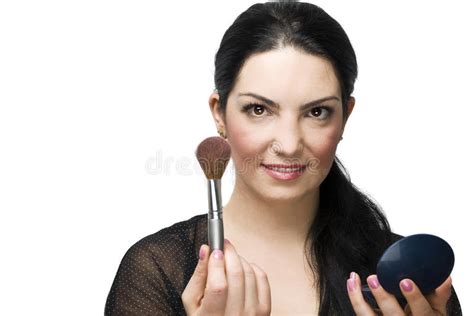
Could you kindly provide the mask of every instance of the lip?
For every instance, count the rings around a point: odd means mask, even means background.
[[[289,165],[281,164],[261,164],[262,167],[266,173],[268,175],[274,179],[279,180],[285,180],[283,181],[293,180],[301,176],[304,172],[306,168],[306,165],[296,164]],[[294,168],[294,169],[298,168],[300,170],[288,172],[282,172],[274,170],[270,168]]]
[[[292,164],[288,165],[282,164],[264,164],[262,163],[263,166],[271,168],[305,168],[306,166],[307,165],[299,164]]]

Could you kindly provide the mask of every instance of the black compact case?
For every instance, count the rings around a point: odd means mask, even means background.
[[[406,306],[406,301],[399,287],[399,283],[406,278],[411,279],[425,295],[431,293],[444,282],[451,273],[454,265],[454,252],[448,243],[441,238],[434,235],[426,234],[417,234],[402,238],[387,248],[379,260],[376,273],[380,284],[386,291],[394,295],[397,299],[402,307]],[[365,298],[372,307],[378,308],[377,304],[368,286],[364,284],[362,291]]]

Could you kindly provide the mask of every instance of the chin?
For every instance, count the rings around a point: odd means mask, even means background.
[[[258,195],[259,194],[263,200],[270,202],[284,202],[297,201],[301,199],[307,194],[310,192],[300,192],[302,191],[295,192],[295,190],[293,190],[286,188],[276,189],[278,188],[270,188],[270,190],[268,191],[259,191]]]

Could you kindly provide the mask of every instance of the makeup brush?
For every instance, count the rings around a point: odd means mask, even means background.
[[[221,137],[216,136],[207,138],[200,143],[196,151],[196,156],[203,171],[208,181],[208,200],[209,204],[208,217],[208,240],[211,252],[215,249],[224,250],[224,234],[222,214],[221,183],[221,179],[230,158],[231,150],[229,144]]]

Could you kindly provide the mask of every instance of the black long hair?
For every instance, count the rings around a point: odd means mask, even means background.
[[[320,186],[320,198],[318,211],[307,236],[311,251],[306,253],[306,257],[312,268],[319,294],[319,313],[323,315],[350,315],[354,313],[347,294],[346,281],[351,271],[357,271],[363,280],[375,271],[377,261],[385,248],[391,243],[392,235],[386,218],[378,205],[352,183],[340,160],[336,156],[329,173]],[[228,96],[235,84],[236,78],[246,59],[251,55],[289,46],[299,49],[311,54],[323,57],[331,62],[338,78],[341,89],[343,109],[343,119],[347,119],[347,102],[353,90],[357,74],[357,63],[354,50],[345,32],[340,24],[319,7],[313,4],[294,1],[274,1],[255,4],[239,15],[231,26],[226,30],[215,57],[215,86],[219,93],[219,105],[221,110],[225,112]]]

